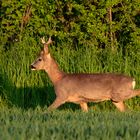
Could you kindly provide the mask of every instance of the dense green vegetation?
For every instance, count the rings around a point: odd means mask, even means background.
[[[61,69],[68,73],[72,73],[76,72],[81,73],[107,72],[122,73],[134,77],[137,82],[136,88],[140,88],[140,4],[139,0],[99,0],[38,0],[19,0],[3,0],[1,8],[0,51],[0,139],[4,140],[19,139],[23,140],[34,139],[32,140],[41,139],[77,139],[81,140],[90,139],[102,139],[106,140],[111,139],[128,139],[140,139],[140,108],[140,97],[136,97],[127,101],[126,102],[130,109],[135,111],[123,113],[116,112],[115,107],[109,102],[105,102],[96,104],[92,103],[89,104],[91,109],[88,113],[81,112],[78,105],[70,104],[66,104],[60,107],[59,110],[52,112],[48,112],[47,108],[53,101],[55,97],[53,86],[46,73],[42,71],[30,71],[30,65],[36,58],[42,47],[39,39],[43,36],[47,37],[52,36],[54,42],[50,47],[50,51],[52,55],[57,61]]]
[[[1,39],[3,45],[8,45],[12,42],[20,41],[25,40],[25,37],[29,37],[36,40],[39,36],[48,35],[55,36],[55,39],[58,45],[60,44],[63,45],[67,43],[67,45],[76,47],[77,46],[87,46],[85,47],[97,46],[101,48],[108,47],[113,49],[120,46],[126,48],[131,47],[134,49],[138,48],[137,45],[140,45],[139,36],[140,38],[140,10],[139,12],[140,5],[139,0],[105,0],[107,1],[102,0],[98,1],[99,0],[54,0],[56,1],[48,0],[31,0],[19,0],[21,1],[13,0],[9,0],[5,1],[3,0],[2,4],[1,15],[2,20],[1,25]]]

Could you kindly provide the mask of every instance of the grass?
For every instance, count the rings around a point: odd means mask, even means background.
[[[59,111],[47,112],[41,108],[37,108],[36,110],[29,110],[23,111],[25,110],[14,108],[9,109],[0,109],[0,136],[2,140],[14,140],[18,139],[23,140],[42,140],[46,139],[53,140],[90,140],[94,139],[95,140],[109,140],[107,139],[116,140],[136,140],[140,139],[140,112],[128,112],[124,113],[116,112],[105,112],[107,111],[98,112],[90,110],[88,113],[86,113],[79,111],[63,110]]]

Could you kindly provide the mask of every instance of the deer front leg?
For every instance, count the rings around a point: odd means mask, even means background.
[[[58,98],[56,98],[54,102],[48,107],[48,110],[52,110],[57,108],[61,105],[65,103],[64,101]]]
[[[83,102],[81,103],[80,104],[81,109],[85,112],[88,112],[88,108],[87,103]]]

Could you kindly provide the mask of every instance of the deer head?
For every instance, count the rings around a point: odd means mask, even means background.
[[[48,45],[52,43],[51,36],[47,42],[46,43],[44,38],[45,37],[41,38],[42,44],[43,42],[44,47],[39,56],[31,65],[31,69],[34,70],[46,70],[49,66],[50,68],[50,61],[51,57],[49,52]]]

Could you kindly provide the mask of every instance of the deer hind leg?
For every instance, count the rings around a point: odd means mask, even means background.
[[[87,103],[83,102],[81,103],[80,104],[81,109],[85,112],[88,112],[88,108]]]
[[[57,108],[61,105],[65,103],[64,101],[58,98],[56,98],[54,102],[48,107],[48,110],[52,110]]]
[[[127,108],[123,102],[124,101],[120,102],[112,102],[117,108],[119,111],[124,112]]]

